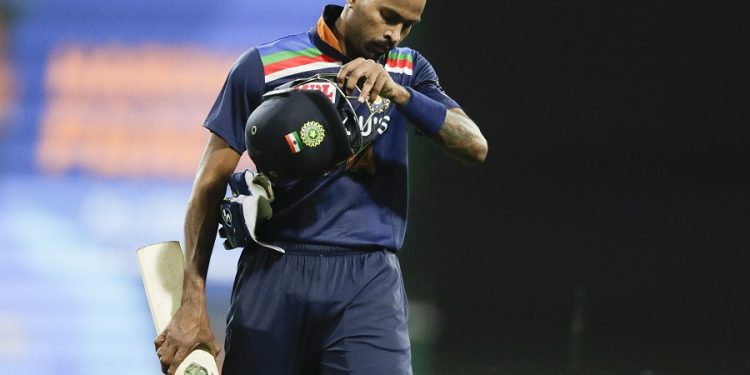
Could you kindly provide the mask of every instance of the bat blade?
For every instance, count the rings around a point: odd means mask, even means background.
[[[136,252],[142,279],[156,332],[159,334],[164,331],[180,304],[182,295],[184,264],[184,258],[181,247],[178,241],[168,241],[139,248]],[[176,375],[220,375],[214,357],[205,350],[197,349],[190,353],[177,369]]]

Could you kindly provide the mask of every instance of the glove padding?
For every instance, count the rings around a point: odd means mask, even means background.
[[[245,171],[231,174],[229,184],[233,196],[224,198],[221,206],[221,210],[219,234],[221,238],[225,238],[224,245],[225,249],[230,249],[247,246],[253,242],[270,249],[284,253],[282,248],[264,243],[258,240],[255,234],[256,224],[272,218],[272,210],[271,203],[275,200],[270,182],[266,176],[247,169]]]

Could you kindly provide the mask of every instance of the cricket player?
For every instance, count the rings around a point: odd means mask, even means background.
[[[407,131],[414,131],[437,144],[451,155],[470,164],[484,161],[489,148],[477,125],[440,86],[436,70],[420,52],[399,45],[420,21],[427,0],[346,0],[345,5],[326,5],[319,20],[309,30],[250,48],[235,62],[204,124],[211,134],[198,169],[185,220],[186,269],[182,303],[167,329],[154,340],[163,371],[171,375],[185,356],[195,347],[204,347],[217,356],[220,348],[212,334],[206,309],[205,281],[228,180],[246,149],[246,120],[262,102],[264,94],[296,79],[332,72],[340,88],[361,103],[379,103],[374,113],[360,115],[362,134],[377,134],[377,138],[340,172],[305,178],[274,181],[273,217],[257,226],[257,235],[264,242],[285,249],[285,254],[257,245],[245,246],[240,257],[228,315],[223,374],[283,375],[314,374],[398,375],[412,373],[407,321],[408,307],[397,255],[403,243],[407,220]],[[314,143],[295,138],[287,152],[303,153],[315,148]]]

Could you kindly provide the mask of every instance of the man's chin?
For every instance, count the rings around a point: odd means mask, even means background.
[[[367,59],[377,60],[388,53],[389,50],[382,52],[376,48],[365,48],[364,50],[354,51],[354,53],[350,55],[348,54],[350,58],[354,59],[360,57]]]
[[[364,57],[368,59],[377,60],[388,53],[388,49],[384,50],[377,48],[367,48],[363,57]]]
[[[368,51],[363,53],[360,56],[366,59],[370,59],[375,60],[379,59],[381,56],[382,55],[377,53],[377,52]]]

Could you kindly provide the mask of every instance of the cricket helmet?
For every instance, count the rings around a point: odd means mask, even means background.
[[[265,94],[261,103],[250,115],[246,122],[245,135],[246,147],[259,172],[267,175],[271,180],[303,178],[322,175],[334,170],[349,158],[361,151],[375,139],[377,132],[363,136],[358,118],[357,110],[366,110],[367,122],[373,116],[372,104],[360,105],[354,97],[347,96],[339,87],[335,79],[335,74],[320,74],[308,78],[295,80]]]

